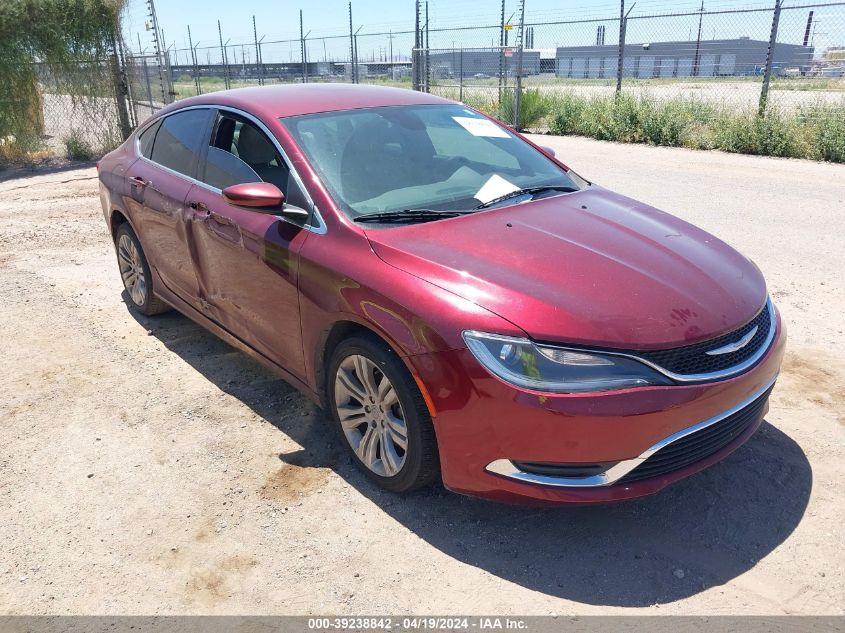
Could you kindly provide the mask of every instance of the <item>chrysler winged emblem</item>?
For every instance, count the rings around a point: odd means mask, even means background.
[[[735,352],[746,346],[751,340],[757,332],[759,326],[754,326],[748,333],[738,340],[715,349],[706,351],[705,354],[713,356],[726,354]]]

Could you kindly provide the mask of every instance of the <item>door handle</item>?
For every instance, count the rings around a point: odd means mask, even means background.
[[[196,217],[205,218],[210,214],[210,210],[205,203],[196,201],[190,201],[188,204],[192,210],[200,212],[196,214],[195,213]]]
[[[145,187],[152,184],[152,182],[144,180],[141,176],[135,176],[130,179],[133,186],[141,187]]]

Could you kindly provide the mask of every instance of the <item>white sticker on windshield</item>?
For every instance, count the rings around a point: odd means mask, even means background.
[[[460,117],[454,116],[453,119],[468,131],[475,136],[483,137],[506,138],[510,138],[510,135],[490,120],[481,118]]]
[[[483,204],[509,193],[520,190],[519,188],[505,179],[499,176],[494,174],[487,181],[473,197],[478,200]]]

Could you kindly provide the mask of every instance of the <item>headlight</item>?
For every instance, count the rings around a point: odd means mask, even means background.
[[[651,385],[669,385],[673,384],[668,378],[644,364],[630,358],[597,352],[573,350],[537,345],[527,339],[497,335],[474,331],[463,331],[463,338],[475,358],[489,371],[506,382],[519,387],[537,391],[567,393],[603,391]]]

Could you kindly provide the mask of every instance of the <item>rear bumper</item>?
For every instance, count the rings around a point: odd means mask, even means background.
[[[643,479],[629,481],[623,476],[666,442],[709,423],[717,423],[766,394],[779,372],[785,345],[785,335],[779,315],[775,338],[769,350],[756,366],[740,376],[714,383],[644,388],[593,394],[543,394],[518,390],[491,376],[466,349],[409,358],[428,391],[435,410],[434,422],[439,444],[444,485],[454,491],[508,502],[585,503],[618,501],[653,494],[669,484],[703,469],[731,454],[758,429],[768,408],[764,399],[729,442],[692,463],[685,463],[676,469]],[[512,467],[514,462],[565,464],[608,464],[618,470],[587,485],[567,485],[566,479],[529,476]]]

